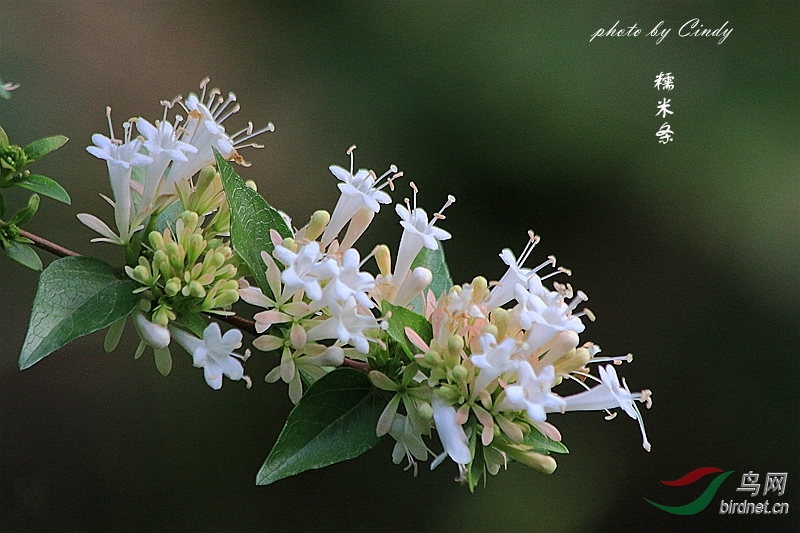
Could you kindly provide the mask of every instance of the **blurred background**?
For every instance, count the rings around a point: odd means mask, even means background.
[[[103,353],[101,332],[75,342],[21,373],[16,366],[39,275],[0,256],[0,530],[263,531],[796,531],[800,515],[799,376],[800,143],[798,77],[800,11],[797,2],[238,2],[58,2],[1,0],[0,5],[0,77],[22,84],[9,101],[0,101],[0,124],[20,146],[46,135],[65,134],[71,142],[32,168],[61,182],[73,196],[71,207],[45,199],[28,229],[77,251],[121,264],[113,246],[88,243],[94,235],[74,217],[84,211],[111,221],[112,211],[97,194],[110,192],[105,164],[84,151],[93,132],[107,133],[105,106],[111,105],[116,128],[128,117],[161,118],[160,100],[195,91],[206,74],[214,87],[236,91],[243,110],[226,122],[228,129],[274,121],[277,131],[260,138],[267,148],[243,152],[253,167],[240,170],[270,202],[303,223],[316,208],[332,209],[339,192],[327,166],[348,164],[346,149],[356,143],[356,165],[381,172],[393,163],[406,173],[393,199],[409,195],[408,179],[420,186],[419,202],[431,213],[451,194],[458,198],[440,225],[454,235],[445,248],[455,282],[502,276],[501,248],[521,252],[529,228],[542,236],[531,265],[551,254],[574,272],[570,282],[587,293],[597,320],[582,334],[612,355],[634,352],[635,362],[621,370],[632,389],[652,388],[654,405],[644,416],[653,452],[643,451],[636,423],[623,415],[607,422],[600,413],[578,413],[555,420],[570,450],[550,477],[515,463],[474,494],[453,482],[457,470],[447,463],[431,473],[424,465],[417,478],[391,463],[389,441],[355,460],[262,487],[253,482],[291,407],[284,385],[266,385],[262,378],[277,361],[256,354],[247,364],[255,387],[230,382],[213,392],[186,355],[164,379],[148,357],[133,361],[136,336],[129,328],[115,353]],[[746,472],[789,472],[784,500],[793,511],[787,516],[719,516],[718,499],[745,499],[734,488]],[[679,506],[696,498],[707,485],[672,488],[661,485],[703,465],[735,471],[707,510],[690,518],[666,514],[643,500]],[[359,243],[363,254],[380,241],[395,247],[401,231],[395,215],[386,208]],[[679,38],[678,27],[696,16],[705,27],[734,29],[722,45],[716,38]],[[658,144],[657,101],[671,97],[673,142]],[[588,38],[592,33],[615,23],[644,29],[639,37]],[[652,86],[659,72],[673,72],[676,89],[666,94]],[[673,30],[659,45],[645,34],[660,21]],[[10,209],[20,207],[28,195],[9,194]]]

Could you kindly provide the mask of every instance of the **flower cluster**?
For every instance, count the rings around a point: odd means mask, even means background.
[[[397,441],[393,457],[398,464],[405,456],[412,468],[433,453],[424,442],[435,431],[445,451],[433,460],[433,467],[447,456],[460,466],[461,478],[471,485],[485,472],[495,474],[512,459],[550,474],[557,464],[548,451],[564,451],[559,432],[547,416],[568,411],[621,409],[640,423],[644,449],[650,449],[636,401],[650,405],[650,391],[632,392],[617,376],[614,365],[631,360],[631,356],[600,358],[598,346],[578,340],[584,329],[583,318],[594,319],[589,309],[577,309],[588,297],[562,282],[546,286],[550,277],[571,274],[551,257],[532,269],[524,266],[540,239],[532,233],[519,259],[507,248],[499,255],[509,268],[499,281],[490,284],[483,276],[436,296],[428,288],[434,276],[429,268],[412,265],[424,248],[434,251],[451,235],[434,225],[455,200],[451,195],[442,209],[430,217],[417,204],[418,189],[412,182],[413,200],[396,206],[403,230],[393,267],[388,245],[378,245],[367,258],[375,257],[378,275],[361,270],[365,262],[353,246],[383,204],[392,201],[383,188],[401,175],[394,166],[381,176],[369,170],[353,168],[353,146],[349,171],[335,165],[329,169],[340,181],[341,195],[331,217],[324,211],[315,212],[308,224],[286,239],[273,232],[274,251],[262,253],[269,285],[269,296],[256,287],[244,286],[239,294],[246,302],[266,309],[253,316],[259,335],[252,344],[260,351],[279,351],[280,363],[265,378],[271,383],[280,379],[289,384],[289,396],[297,404],[303,395],[303,381],[311,383],[348,359],[369,362],[371,383],[392,395],[375,428],[379,437],[388,434]],[[406,325],[403,340],[386,331],[402,310],[406,317],[416,307],[422,314],[419,319],[430,325],[430,334]],[[586,391],[562,396],[552,390],[564,380],[577,382]],[[599,378],[590,373],[590,364],[614,363],[599,367]],[[337,239],[347,225],[343,239]]]
[[[78,215],[79,220],[102,236],[92,240],[113,243],[125,249],[127,275],[140,284],[141,301],[134,314],[134,323],[141,340],[137,358],[147,345],[153,348],[159,370],[167,375],[172,365],[168,347],[172,338],[193,355],[195,366],[204,367],[206,380],[212,388],[219,389],[223,374],[234,380],[243,379],[242,361],[246,358],[232,353],[241,343],[241,332],[233,329],[222,336],[218,324],[206,325],[200,313],[231,315],[230,306],[239,299],[239,262],[229,243],[230,212],[219,174],[214,167],[214,149],[226,158],[247,166],[237,149],[247,146],[262,147],[254,143],[244,144],[257,135],[274,129],[272,124],[255,132],[252,125],[230,136],[222,123],[239,109],[234,92],[222,99],[219,89],[207,90],[208,78],[201,82],[201,94],[160,102],[164,107],[163,118],[152,123],[141,117],[130,119],[123,124],[123,139],[115,138],[110,107],[107,111],[110,137],[95,133],[87,152],[107,162],[113,199],[106,198],[113,207],[116,231],[94,215],[83,213]],[[167,114],[177,105],[187,116],[176,114],[171,121]],[[106,343],[112,349],[120,332],[112,329],[110,335],[117,337]],[[140,135],[133,136],[134,125]],[[239,339],[233,343],[230,334]]]
[[[203,370],[208,385],[219,390],[223,377],[250,382],[242,366],[251,353],[237,354],[244,336],[237,328],[223,333],[216,321],[208,325],[207,316],[231,320],[231,305],[240,300],[258,308],[252,319],[253,348],[277,355],[276,366],[265,376],[266,382],[285,382],[292,403],[302,403],[305,389],[343,365],[369,373],[361,379],[387,402],[374,428],[378,437],[388,435],[397,442],[392,455],[395,464],[406,458],[411,469],[432,456],[432,469],[448,457],[458,465],[460,479],[472,487],[514,460],[549,474],[557,467],[550,452],[566,452],[552,415],[573,411],[621,409],[639,423],[644,449],[650,449],[637,401],[650,407],[650,390],[632,392],[614,368],[633,357],[599,357],[600,347],[580,340],[585,319],[594,320],[584,293],[550,278],[572,275],[551,256],[533,268],[524,266],[540,240],[532,231],[519,259],[507,248],[499,254],[508,269],[498,281],[489,283],[482,275],[463,285],[451,284],[440,243],[452,235],[436,225],[456,199],[452,196],[431,216],[417,204],[419,189],[411,182],[412,198],[394,206],[403,230],[395,254],[383,243],[364,256],[354,247],[382,206],[393,202],[389,194],[402,174],[393,164],[382,174],[354,167],[354,146],[349,149],[350,167],[330,166],[341,194],[332,212],[316,211],[302,228],[294,228],[290,218],[266,205],[273,219],[257,237],[259,247],[231,239],[232,209],[224,189],[257,193],[223,180],[214,165],[216,154],[247,166],[237,150],[256,135],[273,129],[272,125],[255,132],[252,125],[230,136],[221,124],[240,108],[233,93],[224,98],[202,81],[202,94],[166,101],[163,119],[152,124],[141,117],[125,122],[123,140],[115,138],[108,109],[110,138],[96,133],[88,152],[107,161],[111,183],[116,232],[94,215],[80,214],[79,220],[102,235],[96,239],[124,247],[127,276],[138,283],[139,304],[131,315],[141,340],[137,357],[150,345],[159,371],[166,375],[172,366],[169,344],[175,339]],[[566,380],[585,390],[572,394],[554,392]],[[124,323],[110,329],[106,347],[112,349]],[[177,103],[188,117],[166,118]],[[429,446],[435,433],[444,451],[436,453]],[[251,285],[244,277],[252,272],[261,285]]]

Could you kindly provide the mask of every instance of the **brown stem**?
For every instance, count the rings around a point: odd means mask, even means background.
[[[41,249],[59,257],[70,257],[81,256],[78,253],[24,230],[20,230],[20,235],[33,241],[33,244]],[[211,314],[214,318],[256,336],[258,333],[255,328],[255,321],[236,315],[227,316]],[[350,368],[366,373],[370,372],[370,367],[368,363],[348,358],[345,358],[342,366]]]
[[[81,255],[64,247],[24,230],[20,229],[20,235],[33,241],[34,245],[58,257],[78,256]]]

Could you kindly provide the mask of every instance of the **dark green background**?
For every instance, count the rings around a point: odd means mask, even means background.
[[[261,378],[276,362],[257,354],[247,363],[254,389],[227,381],[219,393],[209,389],[186,355],[164,379],[148,356],[134,362],[135,335],[129,329],[118,352],[104,354],[100,333],[76,342],[22,373],[16,368],[38,275],[0,257],[0,530],[270,531],[569,531],[796,530],[800,514],[798,446],[799,178],[798,3],[606,2],[366,2],[348,3],[4,1],[0,3],[0,76],[23,84],[10,101],[0,101],[0,123],[19,145],[56,132],[70,137],[70,143],[32,168],[59,180],[73,195],[72,207],[45,200],[30,229],[76,250],[120,264],[112,246],[87,242],[95,236],[74,217],[86,211],[111,221],[111,210],[97,194],[110,192],[105,165],[84,151],[93,132],[107,133],[103,110],[110,104],[117,127],[129,116],[160,117],[159,100],[194,91],[205,74],[224,91],[235,90],[244,109],[226,124],[232,132],[247,121],[276,123],[276,132],[262,138],[267,148],[244,152],[253,165],[241,174],[256,181],[267,199],[302,222],[317,208],[332,209],[338,193],[327,165],[347,165],[346,148],[357,143],[356,165],[381,171],[393,162],[422,189],[418,200],[431,212],[451,193],[458,197],[441,226],[454,233],[446,248],[457,283],[481,274],[497,280],[504,270],[497,255],[504,246],[520,252],[528,228],[543,236],[531,264],[553,254],[575,273],[570,282],[587,293],[598,320],[583,334],[610,354],[635,353],[636,361],[622,370],[632,388],[652,388],[654,407],[643,415],[654,451],[643,452],[636,423],[623,415],[606,422],[600,412],[553,416],[571,452],[550,477],[514,464],[472,495],[453,482],[452,463],[414,477],[391,463],[388,441],[359,459],[264,487],[254,487],[254,477],[291,408],[284,385],[266,385]],[[719,499],[746,499],[734,489],[746,471],[789,471],[785,502],[791,503],[788,516],[718,516]],[[661,485],[703,465],[735,471],[707,510],[693,517],[675,517],[651,507],[643,498],[674,506],[690,502],[707,486],[705,481],[680,489]],[[365,252],[378,241],[395,248],[401,229],[390,209],[383,211],[358,246]],[[672,30],[667,38],[588,38],[616,21],[648,30],[661,21]],[[677,37],[678,27],[695,16],[705,26],[734,28],[727,40]],[[674,142],[658,145],[656,103],[665,96],[672,99]],[[660,71],[674,73],[676,89],[666,95],[652,87]],[[399,202],[409,191],[404,180],[393,198]],[[18,193],[8,198],[15,207],[26,198]]]

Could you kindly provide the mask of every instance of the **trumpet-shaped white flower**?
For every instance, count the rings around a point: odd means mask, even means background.
[[[93,146],[85,148],[89,153],[101,159],[106,160],[114,199],[115,220],[118,232],[116,236],[108,227],[93,215],[81,214],[78,218],[86,225],[102,234],[104,238],[93,240],[110,242],[123,245],[127,244],[136,228],[131,227],[133,204],[131,197],[131,174],[133,166],[146,166],[153,162],[152,158],[141,153],[142,144],[139,139],[131,139],[131,125],[128,121],[123,124],[124,130],[124,140],[115,139],[111,117],[111,110],[109,106],[106,113],[111,137],[107,137],[101,134],[92,135]]]
[[[242,344],[242,332],[235,329],[228,330],[223,336],[218,324],[214,322],[207,326],[201,339],[183,330],[173,326],[169,327],[173,339],[191,354],[193,359],[193,366],[204,369],[205,380],[210,387],[216,390],[221,388],[223,374],[232,380],[240,380],[244,377],[241,357],[233,353],[234,350],[240,348]]]
[[[200,97],[191,92],[186,100],[179,103],[188,114],[180,140],[193,146],[197,151],[185,161],[176,161],[170,169],[168,187],[192,176],[205,166],[213,165],[215,161],[212,148],[216,148],[225,159],[233,159],[240,163],[245,164],[236,150],[248,146],[260,148],[263,146],[253,143],[243,144],[247,141],[267,131],[274,131],[274,125],[270,123],[262,129],[255,131],[251,122],[247,127],[232,135],[228,135],[222,123],[229,117],[239,111],[240,107],[233,92],[229,93],[227,99],[221,98],[219,89],[213,88],[206,94],[209,79],[205,78],[200,85],[202,91]]]
[[[184,142],[179,141],[175,126],[168,121],[166,115],[171,103],[167,102],[162,102],[165,106],[163,119],[154,125],[141,117],[136,120],[137,131],[145,137],[144,147],[153,161],[147,168],[139,210],[142,211],[150,207],[160,192],[164,192],[162,185],[165,171],[171,162],[179,163],[188,161],[187,154],[197,154],[197,148]]]
[[[479,393],[487,388],[492,381],[505,373],[517,370],[520,361],[512,357],[517,350],[517,342],[512,338],[506,338],[499,345],[495,337],[490,332],[480,336],[479,341],[481,352],[472,354],[470,358],[474,366],[480,369],[473,387],[473,394]]]
[[[331,301],[328,307],[332,316],[309,330],[307,334],[307,341],[315,341],[325,339],[337,339],[343,343],[348,343],[355,347],[358,352],[366,355],[369,351],[369,340],[365,335],[366,331],[380,327],[374,316],[370,314],[359,314],[355,298],[352,297],[341,305]]]
[[[135,311],[133,314],[135,327],[141,339],[146,343],[155,349],[161,349],[165,348],[169,345],[171,338],[169,329],[149,321],[141,311]]]
[[[526,361],[520,361],[518,368],[518,384],[510,385],[505,390],[506,398],[501,401],[499,408],[506,411],[510,408],[519,410],[524,409],[530,421],[538,424],[544,422],[548,411],[557,411],[564,408],[565,402],[558,396],[550,391],[555,379],[555,369],[551,366],[547,366],[537,376],[532,366]]]
[[[381,190],[388,184],[391,188],[392,179],[400,176],[396,166],[391,165],[388,171],[378,178],[372,170],[360,169],[354,174],[353,152],[356,146],[352,146],[348,151],[350,158],[350,171],[336,165],[331,165],[329,169],[342,183],[338,184],[341,194],[321,239],[323,246],[327,247],[337,236],[347,223],[353,220],[351,226],[356,222],[354,218],[357,214],[362,213],[358,218],[358,228],[352,227],[348,229],[347,247],[351,246],[369,224],[374,216],[380,209],[380,204],[387,204],[391,202],[390,196]],[[385,182],[381,183],[386,178]]]
[[[463,427],[457,421],[457,416],[456,409],[437,394],[433,394],[431,405],[433,409],[433,416],[437,433],[448,456],[455,462],[460,465],[467,465],[472,459],[467,437]]]
[[[434,226],[435,222],[440,219],[444,219],[443,211],[456,201],[451,194],[443,207],[428,220],[428,216],[422,208],[418,208],[416,200],[417,192],[417,187],[411,184],[414,194],[413,209],[407,200],[406,205],[396,204],[396,211],[401,219],[401,225],[404,229],[399,245],[393,278],[393,284],[399,287],[404,281],[410,270],[412,263],[424,246],[431,250],[437,250],[439,241],[449,239],[452,235],[446,231]]]
[[[339,272],[339,268],[335,260],[324,257],[320,250],[319,243],[314,241],[300,247],[296,253],[283,246],[277,246],[272,254],[286,266],[281,276],[286,291],[292,292],[302,289],[309,298],[314,301],[322,299],[322,288],[319,282],[336,276]]]
[[[549,293],[542,285],[537,272],[548,265],[555,266],[555,260],[553,256],[548,257],[548,261],[544,262],[533,269],[529,269],[522,266],[528,258],[541,238],[529,231],[529,240],[518,260],[509,248],[501,250],[500,257],[509,268],[492,290],[489,298],[485,303],[487,310],[502,306],[514,298],[517,285],[529,290],[532,295],[544,300]]]
[[[637,393],[632,393],[623,378],[621,386],[614,365],[607,365],[599,367],[600,379],[600,384],[584,392],[569,396],[563,398],[563,405],[558,408],[549,409],[549,411],[558,411],[563,413],[569,411],[608,410],[618,407],[622,408],[628,416],[636,420],[639,424],[643,439],[642,446],[650,452],[651,446],[647,438],[641,414],[635,403],[637,401],[644,403],[649,408],[651,404],[651,393],[648,389]]]
[[[322,297],[310,306],[311,311],[319,310],[333,302],[342,303],[353,297],[359,305],[369,309],[376,306],[367,294],[375,287],[375,278],[368,272],[359,270],[362,265],[358,251],[353,248],[348,248],[342,256],[340,264],[324,288]]]

